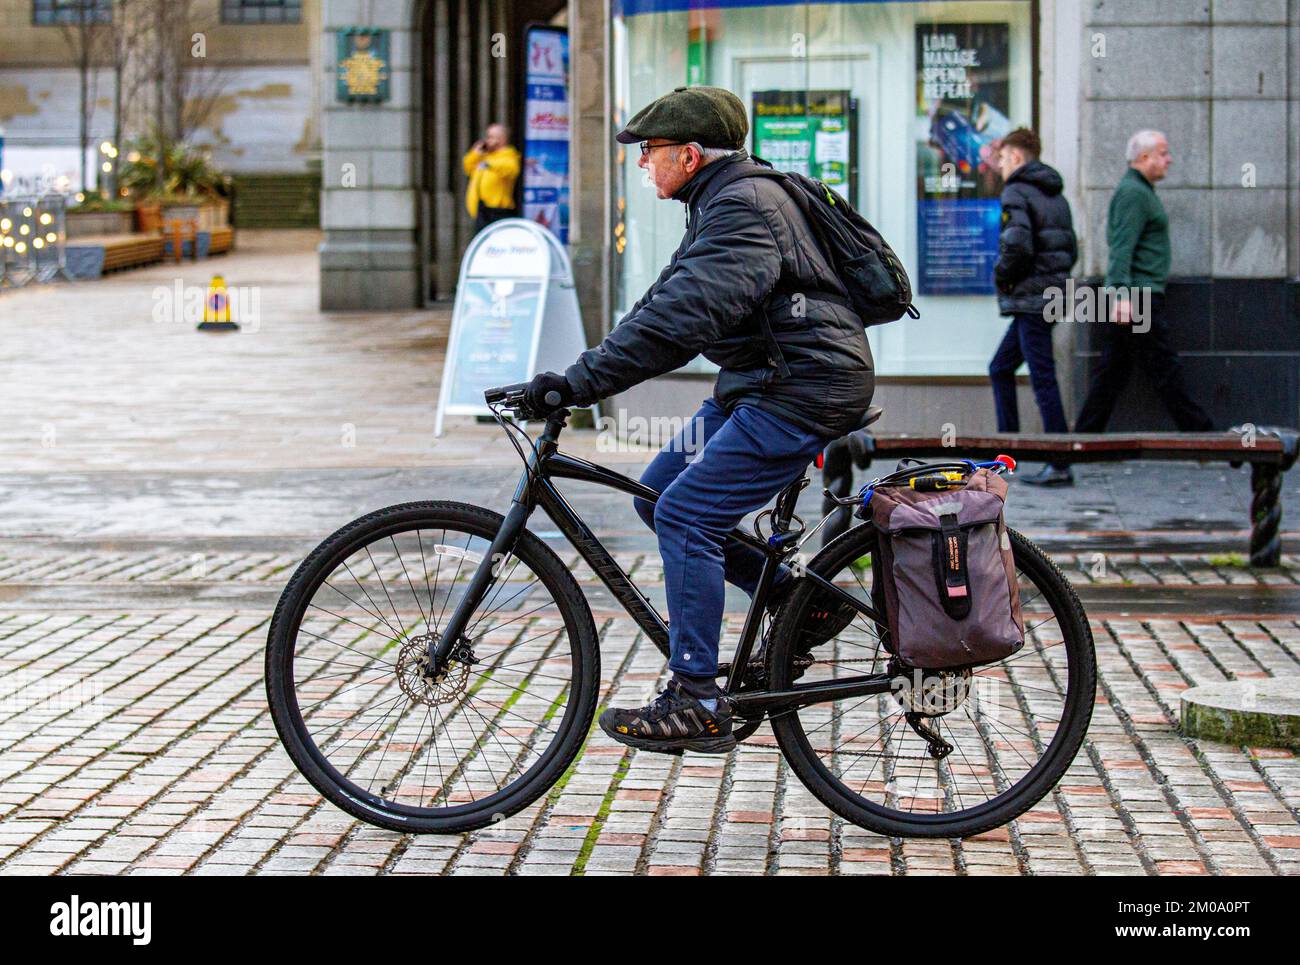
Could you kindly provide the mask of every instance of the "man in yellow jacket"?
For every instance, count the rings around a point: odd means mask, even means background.
[[[466,201],[467,210],[474,219],[476,233],[488,224],[499,219],[516,216],[514,189],[521,170],[521,157],[519,152],[509,144],[509,130],[504,124],[495,123],[486,128],[485,137],[473,145],[463,158],[464,170],[469,179]]]

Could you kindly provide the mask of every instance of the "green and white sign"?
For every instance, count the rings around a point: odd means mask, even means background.
[[[814,91],[792,90],[767,90],[753,92],[753,152],[780,170],[803,174],[820,180],[852,203],[854,198],[852,171],[854,164],[853,126],[854,102],[848,90]]]

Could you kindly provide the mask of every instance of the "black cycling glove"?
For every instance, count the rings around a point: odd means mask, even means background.
[[[573,404],[574,392],[564,376],[551,372],[544,372],[538,374],[532,379],[524,393],[525,404],[533,412],[544,413]],[[549,392],[556,392],[559,397],[558,403],[552,404],[545,399]]]

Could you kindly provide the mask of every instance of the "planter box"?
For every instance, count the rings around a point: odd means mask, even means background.
[[[222,199],[206,202],[199,208],[198,227],[200,231],[210,231],[228,226],[229,222],[229,201]]]
[[[133,226],[133,211],[68,212],[66,216],[66,235],[69,239],[89,236],[123,234],[131,233]]]
[[[162,205],[161,215],[164,229],[168,221],[177,220],[197,223],[200,216],[200,205],[196,203],[166,203]]]
[[[162,228],[162,206],[155,202],[142,202],[137,204],[135,211],[137,230],[143,233],[158,233]]]

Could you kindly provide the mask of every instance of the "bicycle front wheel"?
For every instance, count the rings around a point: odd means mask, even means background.
[[[842,817],[869,830],[898,837],[967,837],[1005,824],[1032,807],[1055,786],[1077,754],[1090,721],[1096,686],[1095,653],[1086,617],[1069,582],[1043,552],[1015,531],[1010,531],[1027,641],[1020,651],[999,662],[948,673],[905,671],[898,676],[908,684],[889,693],[808,706],[772,717],[773,730],[791,767],[813,794]],[[807,654],[799,653],[798,629],[823,593],[806,580],[792,594],[777,619],[768,670],[773,689],[897,670],[884,643],[889,630],[860,615],[840,634]],[[868,605],[871,599],[871,570],[880,560],[874,527],[861,525],[835,539],[807,567]],[[946,756],[934,757],[929,743],[907,720],[921,710],[920,724],[951,746]]]
[[[455,833],[479,828],[517,812],[545,793],[569,767],[590,729],[598,697],[599,655],[592,615],[574,579],[557,556],[534,535],[524,530],[512,555],[496,564],[497,577],[463,634],[469,644],[437,679],[425,672],[428,651],[465,592],[503,521],[499,514],[458,502],[417,502],[381,509],[341,528],[309,555],[286,586],[271,625],[266,656],[266,683],[271,712],[283,744],[302,774],[333,804],[368,823],[407,833]]]

